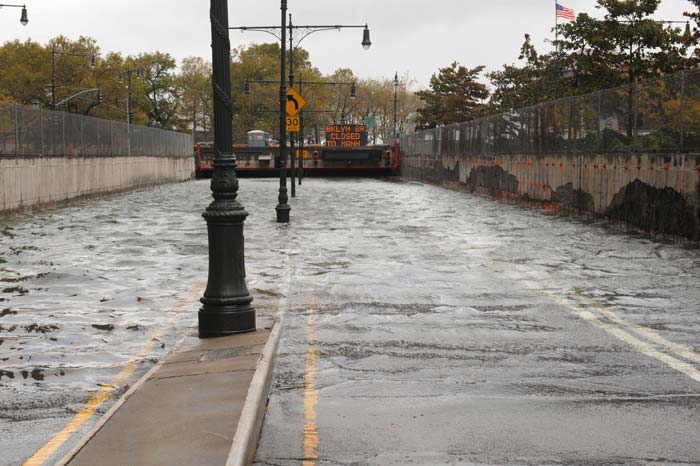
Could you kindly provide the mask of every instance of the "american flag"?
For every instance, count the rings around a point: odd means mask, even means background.
[[[556,4],[556,16],[557,18],[561,18],[569,20],[575,20],[576,18],[575,14],[573,9],[565,7],[557,3]]]

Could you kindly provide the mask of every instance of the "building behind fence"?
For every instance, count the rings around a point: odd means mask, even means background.
[[[122,122],[107,120],[81,115],[29,107],[14,104],[0,103],[0,156],[30,157],[43,156],[87,157],[124,156],[179,157],[191,157],[193,153],[193,140],[191,135],[154,128],[132,125]]]
[[[700,70],[689,70],[677,74],[585,95],[566,98],[471,121],[401,135],[401,173],[404,178],[462,186],[471,192],[545,207],[549,210],[602,217],[643,230],[700,241]]]

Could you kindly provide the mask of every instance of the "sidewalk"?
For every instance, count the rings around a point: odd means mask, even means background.
[[[279,323],[268,321],[258,323],[258,330],[253,333],[196,341],[185,345],[166,358],[140,380],[125,395],[59,464],[74,466],[102,466],[147,465],[152,466],[243,465],[249,462],[257,444],[270,386],[272,370],[279,332]]]

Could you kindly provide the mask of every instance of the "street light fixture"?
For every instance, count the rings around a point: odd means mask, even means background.
[[[212,194],[214,199],[203,214],[207,224],[209,252],[209,271],[207,287],[201,301],[203,305],[198,314],[200,339],[254,331],[256,327],[255,310],[251,304],[253,300],[248,291],[245,280],[243,225],[248,214],[237,199],[239,184],[235,171],[236,159],[233,149],[233,129],[232,125],[233,109],[231,98],[230,59],[230,47],[228,28],[228,0],[210,0],[210,16],[211,20],[214,111],[215,156],[213,161],[214,171],[211,183]]]
[[[28,15],[26,5],[8,4],[0,4],[0,8],[5,7],[23,8],[22,9],[21,14],[20,21],[23,26],[27,25],[29,21],[28,19]]]
[[[93,70],[96,66],[96,55],[93,53],[87,53],[69,52],[61,51],[56,49],[56,45],[53,45],[51,53],[52,57],[52,69],[51,92],[51,110],[56,110],[57,106],[57,97],[56,92],[57,88],[56,77],[56,56],[70,56],[87,57],[91,57],[90,66]]]
[[[370,32],[366,23],[364,29],[363,33],[363,37],[362,46],[364,50],[368,50],[371,46],[370,36]]]

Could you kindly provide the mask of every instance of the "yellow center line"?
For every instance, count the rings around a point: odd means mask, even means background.
[[[191,305],[201,293],[204,287],[204,283],[198,283],[196,288],[190,291],[183,302],[177,307],[177,311],[164,324],[157,328],[141,346],[137,355],[127,362],[115,378],[106,384],[102,384],[100,389],[86,400],[83,408],[56,434],[45,444],[21,465],[23,466],[41,466],[79,429],[93,416],[98,408],[113,396],[113,388],[122,384],[133,374],[139,362],[150,353],[156,343],[184,314],[183,310]]]
[[[315,347],[314,325],[315,323],[315,298],[312,294],[307,320],[307,337],[306,370],[304,382],[304,431],[303,435],[304,453],[302,462],[302,466],[316,466],[318,457],[318,450],[319,440],[316,409],[318,398],[318,390],[316,387],[316,378],[318,355],[318,351]]]

